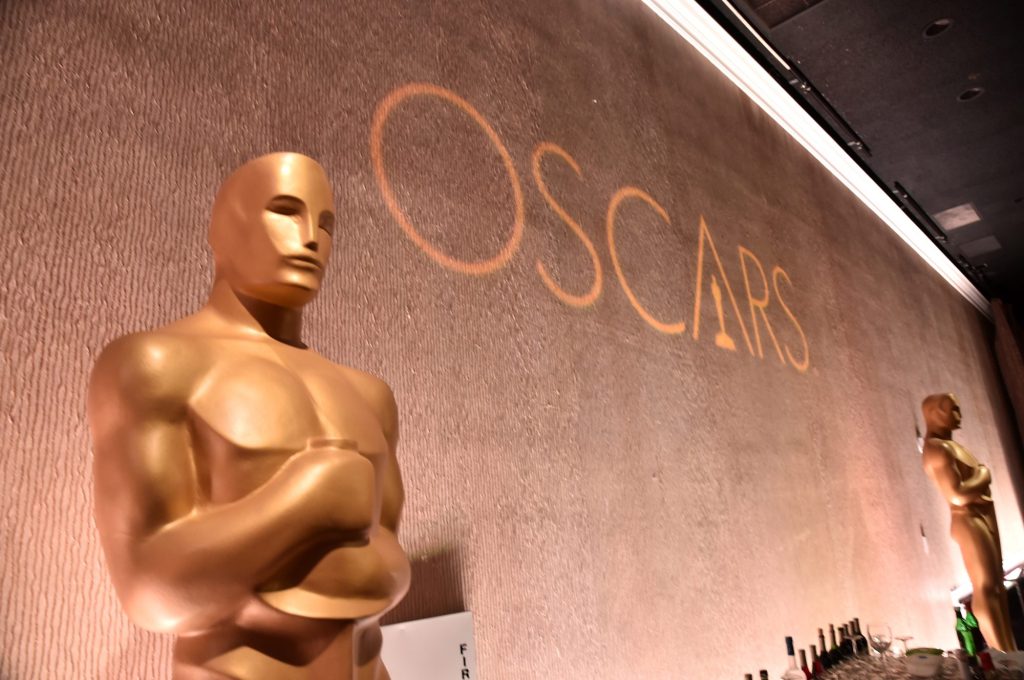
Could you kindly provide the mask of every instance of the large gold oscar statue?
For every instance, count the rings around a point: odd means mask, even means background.
[[[128,616],[146,629],[177,634],[172,675],[177,680],[228,678],[239,680],[385,680],[388,676],[380,660],[380,616],[396,604],[409,588],[410,566],[396,538],[404,491],[395,455],[398,430],[396,407],[390,388],[376,377],[324,360],[301,340],[301,309],[318,293],[331,249],[335,218],[332,193],[321,165],[297,153],[276,153],[246,163],[225,181],[215,200],[209,236],[217,271],[208,303],[198,313],[161,328],[120,338],[105,348],[93,371],[88,404],[95,454],[95,516],[114,585]]]
[[[1006,591],[1003,584],[1003,564],[997,522],[990,490],[991,474],[964,446],[952,440],[952,431],[960,428],[961,414],[959,403],[953,394],[933,394],[923,401],[922,408],[927,429],[922,461],[925,470],[948,502],[951,512],[951,535],[959,546],[973,590],[972,606],[983,635],[991,646],[1004,651],[1015,651],[1016,647],[1010,622]]]

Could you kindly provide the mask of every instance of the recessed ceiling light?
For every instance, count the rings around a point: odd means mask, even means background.
[[[926,38],[933,38],[938,36],[950,28],[953,24],[953,20],[948,18],[941,18],[927,25],[923,31],[923,36]]]
[[[944,210],[931,216],[946,232],[980,221],[981,217],[972,203],[966,203]]]
[[[971,241],[960,246],[960,250],[967,256],[972,258],[997,251],[1001,249],[1001,243],[993,236],[988,236]]]
[[[964,102],[972,100],[978,97],[984,93],[984,89],[979,87],[973,87],[964,91],[957,97],[958,101]]]

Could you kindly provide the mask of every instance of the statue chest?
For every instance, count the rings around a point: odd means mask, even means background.
[[[270,349],[245,347],[248,351],[235,353],[217,361],[199,383],[190,401],[192,414],[197,471],[210,500],[224,502],[245,495],[268,479],[292,455],[304,449],[311,439],[339,439],[377,463],[388,454],[388,445],[377,417],[338,367],[311,352],[281,352]]]
[[[951,442],[956,453],[955,457],[958,469],[962,477],[968,478],[981,463],[967,449],[956,442]]]

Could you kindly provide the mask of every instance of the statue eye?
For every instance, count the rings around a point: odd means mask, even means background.
[[[325,211],[320,214],[319,221],[319,227],[327,232],[328,234],[333,236],[334,230],[334,215],[327,211]]]
[[[271,200],[266,209],[270,212],[286,216],[295,216],[301,214],[302,210],[302,205],[300,201],[291,197],[279,196]]]

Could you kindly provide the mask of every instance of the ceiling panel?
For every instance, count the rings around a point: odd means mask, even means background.
[[[933,215],[965,203],[973,204],[982,219],[948,232],[951,252],[981,269],[992,293],[1024,303],[1024,39],[1024,3],[996,0],[981,2],[955,2],[948,0],[829,0],[819,1],[749,0],[748,6],[770,29],[766,35],[775,48],[793,62],[866,144],[872,155],[862,157],[889,188],[899,182],[927,214]],[[977,248],[980,238],[998,241],[999,249]],[[960,100],[970,90],[981,90],[977,97]]]

